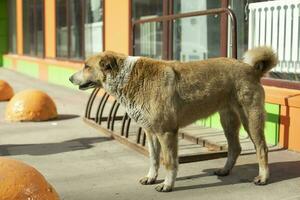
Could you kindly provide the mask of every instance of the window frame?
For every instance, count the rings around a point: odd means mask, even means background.
[[[169,22],[163,22],[162,51],[162,59],[166,59],[169,60],[173,59],[173,24],[170,20]],[[227,50],[226,46],[222,45],[224,44],[224,40],[227,41],[228,33],[227,27],[228,19],[227,15],[225,14],[221,14],[220,17],[220,52],[221,56],[226,56],[227,54]],[[129,51],[128,51],[131,56],[132,54],[133,56],[134,50],[132,45],[135,38],[132,37],[133,34],[132,29],[132,23],[134,20],[132,15],[133,9],[133,0],[130,0],[129,3],[129,36]],[[174,14],[174,0],[162,0],[163,2],[163,6],[162,10],[163,10],[162,16],[166,15],[170,15]],[[219,0],[221,5],[221,8],[228,8],[229,4],[229,0]]]
[[[17,5],[17,0],[13,0],[14,2],[14,6],[15,6],[13,15],[16,17],[14,19],[15,23],[15,28],[14,26],[15,34],[15,38],[16,36],[15,41],[16,39],[15,47],[12,48],[16,50],[15,51],[11,51],[12,40],[11,27],[10,28],[11,24],[10,23],[11,19],[8,19],[8,47],[7,52],[10,54],[15,54],[19,53],[17,51],[17,42],[18,44],[17,35],[17,16],[16,16],[17,10],[16,10],[17,8],[16,3]],[[13,1],[8,1],[7,6],[8,13],[10,14],[11,9],[13,5],[12,2]]]
[[[172,22],[164,22],[164,29],[168,30],[163,32],[163,41],[162,39],[163,47],[163,52],[162,59],[172,59],[173,47],[172,48],[173,33]],[[261,83],[266,86],[273,86],[281,88],[293,89],[300,90],[300,82],[297,82],[289,80],[277,79],[268,77],[264,77],[261,79]],[[228,26],[227,28],[228,20],[228,15],[221,15],[220,22],[220,50],[221,56],[227,56],[228,50],[224,45],[224,40],[227,40],[228,34]],[[133,6],[133,0],[130,0],[129,11],[129,50],[128,50],[130,55],[133,55],[134,51],[132,44],[134,39],[136,39],[131,36],[133,35],[132,30],[132,23],[134,19],[132,18]],[[163,0],[163,15],[173,14],[173,6],[174,0]],[[221,0],[221,8],[228,7],[231,0]]]
[[[70,4],[70,0],[65,0],[66,6],[65,4],[66,10],[66,14],[67,34],[67,57],[59,56],[58,57],[57,51],[58,53],[57,42],[57,34],[55,30],[55,34],[56,36],[55,43],[55,58],[58,60],[66,61],[79,62],[83,62],[86,57],[85,48],[85,33],[84,29],[86,13],[85,14],[86,5],[85,0],[80,0],[82,16],[80,27],[80,31],[82,35],[82,39],[80,40],[82,48],[81,50],[82,58],[83,59],[78,59],[71,57],[71,48],[72,44],[71,37],[71,23]],[[102,51],[106,50],[105,49],[105,37],[104,39],[105,31],[105,0],[98,0],[101,2],[102,8],[102,35],[101,33],[102,41]],[[57,28],[57,15],[55,12],[55,28]],[[57,0],[55,0],[55,7],[57,10]]]
[[[31,0],[33,1],[34,9],[34,14],[33,12],[34,18],[33,16],[34,22],[32,23],[34,23],[33,27],[34,33],[34,40],[33,38],[34,44],[34,55],[29,54],[25,53],[25,49],[24,30],[24,19],[25,21],[24,14],[24,4],[22,0],[22,26],[23,34],[22,32],[23,41],[23,45],[22,54],[26,56],[38,58],[45,58],[45,21],[45,0],[42,0],[43,9],[42,10],[42,18],[43,36],[43,48],[42,55],[40,56],[38,56],[38,52],[37,35],[37,26],[36,28],[37,22],[36,17],[37,13],[36,8],[36,0]]]

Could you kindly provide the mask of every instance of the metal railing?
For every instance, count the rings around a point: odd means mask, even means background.
[[[146,155],[148,154],[145,144],[146,140],[146,136],[142,128],[136,125],[124,110],[116,100],[111,97],[108,93],[97,88],[93,90],[87,103],[84,121],[122,143]],[[232,42],[232,57],[237,58],[237,35],[236,18],[232,10],[225,8],[218,8],[209,10],[170,15],[134,21],[132,25],[133,34],[134,33],[135,27],[140,24],[154,22],[162,22],[189,17],[220,14],[226,14],[231,18]],[[183,155],[179,156],[179,163],[213,159],[226,156],[228,153],[221,148],[211,144],[207,141],[201,140],[201,138],[192,138],[183,132],[182,131],[179,135],[184,139],[192,141],[196,144],[198,144],[208,148],[210,144],[210,149],[214,149],[216,151],[209,152]],[[131,37],[134,49],[134,34]],[[226,41],[225,47],[228,48],[228,41]]]
[[[170,15],[166,15],[164,16],[145,19],[137,20],[132,22],[132,33],[131,38],[132,46],[132,50],[131,54],[134,54],[135,44],[135,29],[137,25],[140,25],[145,23],[156,22],[166,22],[174,20],[179,19],[198,16],[204,16],[220,14],[227,14],[229,17],[231,21],[231,38],[232,42],[231,46],[232,50],[232,56],[233,58],[237,58],[237,26],[236,17],[232,10],[228,8],[218,8],[214,9],[210,9],[208,10],[199,11]],[[227,48],[228,48],[228,44],[229,42],[227,38],[227,42],[226,40],[223,40],[227,43],[222,44]]]

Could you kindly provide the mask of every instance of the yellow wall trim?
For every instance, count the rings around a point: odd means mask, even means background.
[[[22,4],[22,0],[16,0],[16,15],[17,33],[17,53],[20,55],[24,54],[23,53],[23,13]]]
[[[129,46],[128,40],[129,36],[129,1],[131,0],[105,0],[105,5],[104,3],[105,9],[105,38],[105,50],[109,50],[114,51],[121,53],[128,54]]]
[[[56,32],[55,34],[56,27],[55,23],[56,19],[55,14],[56,14],[55,9],[55,0],[46,0],[48,1],[44,1],[44,6],[45,14],[44,12],[45,20],[45,57],[48,58],[55,58],[56,54]]]
[[[63,60],[48,58],[41,58],[28,56],[24,55],[6,54],[2,57],[13,59],[11,60],[17,60],[15,61],[21,60],[38,63],[38,64],[49,65],[57,65],[63,67],[77,70],[82,69],[84,65],[84,61],[80,62],[77,61]],[[13,65],[12,67],[14,67]]]

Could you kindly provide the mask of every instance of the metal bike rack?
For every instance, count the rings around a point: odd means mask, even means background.
[[[145,155],[149,155],[146,146],[145,148],[146,139],[146,135],[141,127],[140,127],[133,121],[131,119],[119,103],[115,99],[102,89],[95,88],[90,95],[87,104],[84,119],[85,122],[120,142],[128,146]],[[237,33],[236,24],[236,19],[234,13],[229,8],[221,8],[217,9],[213,9],[202,11],[170,15],[142,20],[138,20],[132,23],[133,34],[136,25],[145,23],[154,22],[168,21],[176,19],[197,16],[207,15],[224,14],[224,13],[230,16],[232,29],[232,54],[235,59],[237,56],[237,41],[236,37]],[[208,142],[192,136],[185,132],[179,132],[179,137],[180,137],[202,147],[208,147],[213,151],[179,155],[179,162],[182,163],[190,162],[213,159],[227,156],[226,148],[213,145]],[[134,39],[132,41],[134,47]]]

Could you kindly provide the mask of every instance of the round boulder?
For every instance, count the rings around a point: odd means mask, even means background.
[[[6,81],[2,80],[0,80],[0,101],[5,101],[9,100],[13,97],[14,93],[12,88]]]
[[[0,196],[2,200],[34,200],[59,200],[59,197],[55,190],[45,179],[41,173],[40,173],[34,168],[22,162],[4,157],[0,157]]]
[[[43,121],[53,119],[57,117],[57,111],[56,106],[53,100],[44,92],[37,90],[26,90],[16,94],[9,102],[6,107],[5,118],[8,121]]]

